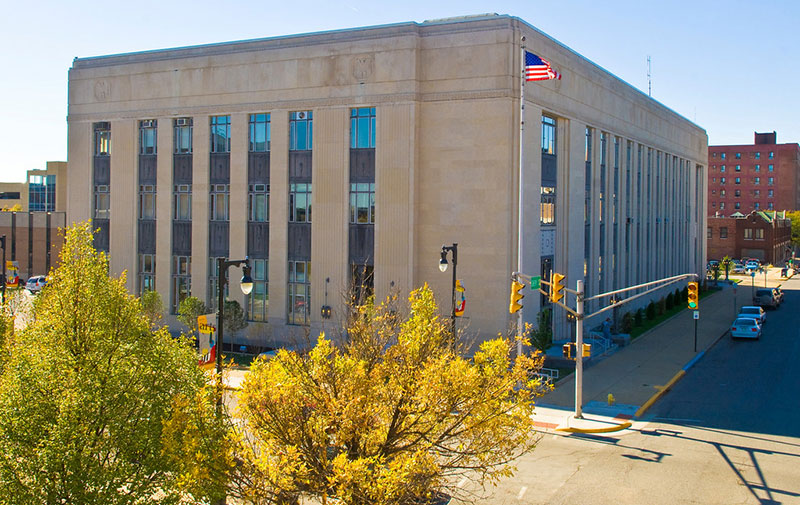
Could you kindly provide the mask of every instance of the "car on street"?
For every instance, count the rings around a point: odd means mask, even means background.
[[[757,306],[742,306],[736,318],[755,318],[761,326],[766,322],[766,313],[761,307]]]
[[[761,289],[757,289],[753,297],[753,304],[762,307],[775,309],[779,307],[780,303],[779,296],[773,288],[763,288]]]
[[[750,273],[759,270],[760,266],[760,265],[757,261],[751,260],[745,264],[745,267],[746,273]]]
[[[745,264],[740,261],[736,261],[736,260],[732,262],[731,266],[731,270],[730,272],[734,274],[744,274],[745,272]]]
[[[784,299],[784,293],[780,286],[775,286],[774,291],[777,296],[779,304],[782,304]]]
[[[268,361],[276,357],[278,353],[278,349],[272,349],[274,350],[270,350],[262,352],[258,354],[257,359],[262,359],[266,361]]]
[[[42,275],[34,276],[29,278],[26,284],[26,289],[32,293],[36,293],[40,292],[43,287],[47,284],[46,276]]]
[[[753,338],[757,339],[760,338],[763,329],[756,319],[748,317],[738,317],[733,323],[730,329],[731,337],[734,338]]]

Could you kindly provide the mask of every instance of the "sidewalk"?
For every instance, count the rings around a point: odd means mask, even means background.
[[[720,281],[721,290],[701,299],[700,304],[700,317],[697,328],[697,352],[694,351],[694,328],[693,311],[685,310],[634,340],[631,344],[584,370],[583,379],[583,411],[589,414],[597,414],[613,418],[628,419],[683,370],[687,369],[726,333],[740,307],[751,304],[752,284],[757,289],[764,286],[764,275],[760,274],[754,279],[748,276],[735,276],[743,282],[735,288]],[[575,399],[575,373],[559,382],[554,390],[541,398],[539,404],[550,412],[561,410],[566,415],[574,413]],[[779,278],[780,268],[773,268],[767,275],[767,286],[772,287],[782,283],[784,288],[797,282],[793,279],[789,281]],[[607,404],[608,394],[613,394],[616,402],[612,407]]]

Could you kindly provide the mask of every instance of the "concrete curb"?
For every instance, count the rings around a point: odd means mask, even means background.
[[[584,434],[607,433],[615,432],[623,430],[632,427],[632,422],[626,422],[621,424],[604,428],[587,429],[577,428],[556,428],[556,432],[579,433]]]

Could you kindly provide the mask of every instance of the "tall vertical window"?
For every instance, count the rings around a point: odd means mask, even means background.
[[[226,184],[212,184],[210,187],[210,198],[209,202],[210,206],[210,217],[212,221],[229,221],[229,207],[230,195],[229,190],[230,186]]]
[[[29,211],[38,212],[50,212],[55,211],[56,185],[56,175],[31,175],[28,182],[29,200]]]
[[[296,222],[300,223],[311,222],[312,190],[312,183],[290,183],[289,204],[289,222]]]
[[[219,257],[209,257],[209,286],[207,294],[208,301],[207,306],[211,311],[215,311],[218,309],[219,269],[219,262],[218,264]],[[229,284],[226,284],[224,290],[223,297],[227,299],[229,292]],[[221,258],[224,260],[227,258]]]
[[[155,291],[155,254],[139,254],[139,261],[138,292],[140,297],[145,291]]]
[[[270,150],[271,131],[270,124],[270,114],[266,113],[260,114],[250,114],[249,119],[249,152],[266,152]]]
[[[313,115],[312,111],[301,111],[290,113],[290,151],[311,150],[313,143]]]
[[[95,123],[94,133],[95,149],[95,156],[110,156],[111,131],[110,128],[110,123],[107,122]]]
[[[368,108],[355,108],[351,109],[351,148],[375,148],[375,135],[376,113],[375,106]]]
[[[139,154],[157,154],[157,120],[143,120],[139,122]]]
[[[210,119],[210,152],[215,153],[226,153],[230,152],[231,132],[230,115],[226,115],[224,116],[212,116]]]
[[[554,155],[556,154],[556,122],[555,118],[543,115],[542,118],[542,153]]]
[[[174,120],[174,154],[189,154],[193,152],[192,143],[193,131],[192,118],[178,118]]]
[[[755,166],[755,172],[760,172],[760,166],[761,165],[757,164]]]
[[[155,185],[139,185],[139,219],[156,219],[156,192]]]
[[[768,185],[771,186],[774,184],[774,179],[773,177],[769,177],[768,180]]]
[[[540,223],[542,225],[555,225],[555,218],[556,188],[551,186],[541,186]]]
[[[755,155],[755,159],[760,159],[761,155],[761,153],[760,152],[756,152]]]
[[[350,224],[375,224],[375,183],[350,183]]]
[[[774,158],[774,152],[770,151],[768,155],[769,160]]]
[[[309,322],[310,308],[310,277],[311,263],[304,261],[289,261],[288,290],[288,324],[297,325],[307,325]]]
[[[249,184],[248,205],[249,222],[269,222],[269,190],[270,186],[267,184]]]
[[[768,166],[768,170],[769,172],[773,172],[774,170],[774,166],[773,164],[769,164]]]
[[[174,203],[173,214],[175,220],[191,220],[191,197],[192,185],[188,184],[183,184],[179,185],[174,185],[173,198]]]
[[[769,189],[768,192],[768,197],[773,197],[774,195],[774,191],[773,189]]]
[[[109,218],[110,212],[110,200],[109,185],[95,185],[94,218],[99,219],[105,219]]]
[[[185,299],[190,296],[191,290],[191,256],[173,256],[172,275],[172,287],[171,308],[173,314],[177,314],[181,302]]]
[[[268,260],[264,259],[251,259],[252,268],[251,273],[253,281],[253,290],[249,296],[248,319],[252,321],[267,321],[269,301],[268,280]]]

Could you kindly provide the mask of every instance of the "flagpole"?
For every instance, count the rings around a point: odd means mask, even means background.
[[[518,197],[518,239],[517,272],[522,272],[523,247],[523,232],[524,228],[523,223],[523,187],[524,173],[523,169],[524,141],[524,109],[525,55],[526,49],[524,36],[521,37],[520,83],[520,114],[519,137],[519,174],[518,178],[519,182]],[[522,310],[517,311],[517,356],[521,357],[523,350],[521,339],[523,335],[523,325]]]

